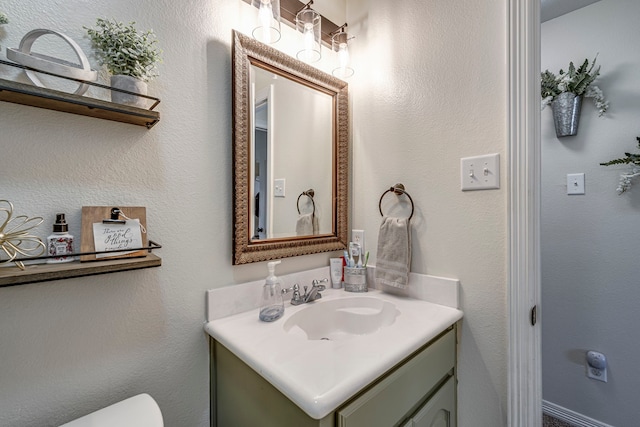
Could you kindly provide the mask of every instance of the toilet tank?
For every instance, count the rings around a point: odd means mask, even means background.
[[[155,401],[149,394],[141,394],[132,397],[99,410],[65,424],[59,427],[164,427],[161,411]]]

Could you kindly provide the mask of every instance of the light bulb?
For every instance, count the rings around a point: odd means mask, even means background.
[[[271,31],[270,29],[271,25],[271,21],[273,17],[273,12],[271,2],[270,0],[261,0],[261,2],[258,14],[260,24],[262,28],[262,41],[267,44],[271,43]]]
[[[304,23],[304,47],[305,53],[307,60],[311,60],[313,56],[313,50],[315,42],[315,39],[313,31],[314,27],[312,23]]]
[[[344,79],[351,77],[354,73],[354,71],[349,65],[349,55],[348,46],[347,42],[341,42],[337,45],[338,67],[333,70],[332,73],[335,76]]]
[[[340,43],[339,45],[338,58],[339,66],[343,72],[343,74],[347,74],[345,72],[349,62],[349,55],[347,43]]]
[[[296,54],[297,58],[305,62],[310,63],[318,61],[321,57],[320,48],[321,22],[321,16],[313,10],[308,8],[300,11],[296,16],[296,29],[302,33],[301,48]]]

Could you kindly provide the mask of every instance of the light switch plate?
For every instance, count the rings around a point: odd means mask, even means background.
[[[585,173],[575,173],[573,174],[567,174],[567,195],[585,195]]]
[[[274,197],[285,197],[285,179],[275,179],[274,188]]]
[[[493,189],[499,189],[499,153],[487,155],[461,158],[461,190],[463,191]]]

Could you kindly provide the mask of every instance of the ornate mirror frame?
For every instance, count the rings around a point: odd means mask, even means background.
[[[234,196],[233,265],[325,252],[343,250],[347,247],[348,231],[348,171],[349,163],[348,154],[349,148],[348,87],[347,83],[234,30],[233,35],[232,61],[233,113],[233,166]],[[320,235],[252,240],[250,234],[250,185],[251,169],[250,160],[251,130],[250,73],[251,65],[257,65],[305,85],[321,90],[332,95],[333,101],[333,117],[332,218],[333,228],[332,233]]]

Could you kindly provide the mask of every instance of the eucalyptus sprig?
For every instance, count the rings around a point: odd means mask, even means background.
[[[0,13],[0,25],[4,24],[8,24],[9,23],[9,19],[8,19],[7,15],[1,12]]]
[[[608,108],[609,104],[605,101],[602,89],[592,84],[600,74],[600,66],[596,66],[597,55],[590,64],[587,58],[577,70],[574,63],[570,61],[568,70],[565,72],[562,68],[557,76],[548,70],[541,73],[541,84],[542,108],[548,105],[560,94],[566,92],[570,92],[576,95],[583,95],[587,98],[593,98],[600,116],[604,115]]]
[[[96,49],[96,55],[101,64],[106,66],[109,72],[114,75],[127,75],[147,81],[158,75],[156,67],[161,60],[161,51],[157,46],[157,40],[152,29],[140,33],[135,27],[135,22],[131,22],[127,25],[113,20],[98,18],[96,22],[96,29],[85,27],[93,45]]]
[[[622,194],[630,189],[632,184],[632,180],[640,175],[640,154],[634,154],[625,152],[625,157],[614,159],[604,163],[599,164],[603,166],[607,166],[625,164],[631,164],[630,172],[621,174],[620,177],[619,184],[616,190],[618,194]],[[638,143],[638,147],[640,150],[640,137],[635,137]]]

